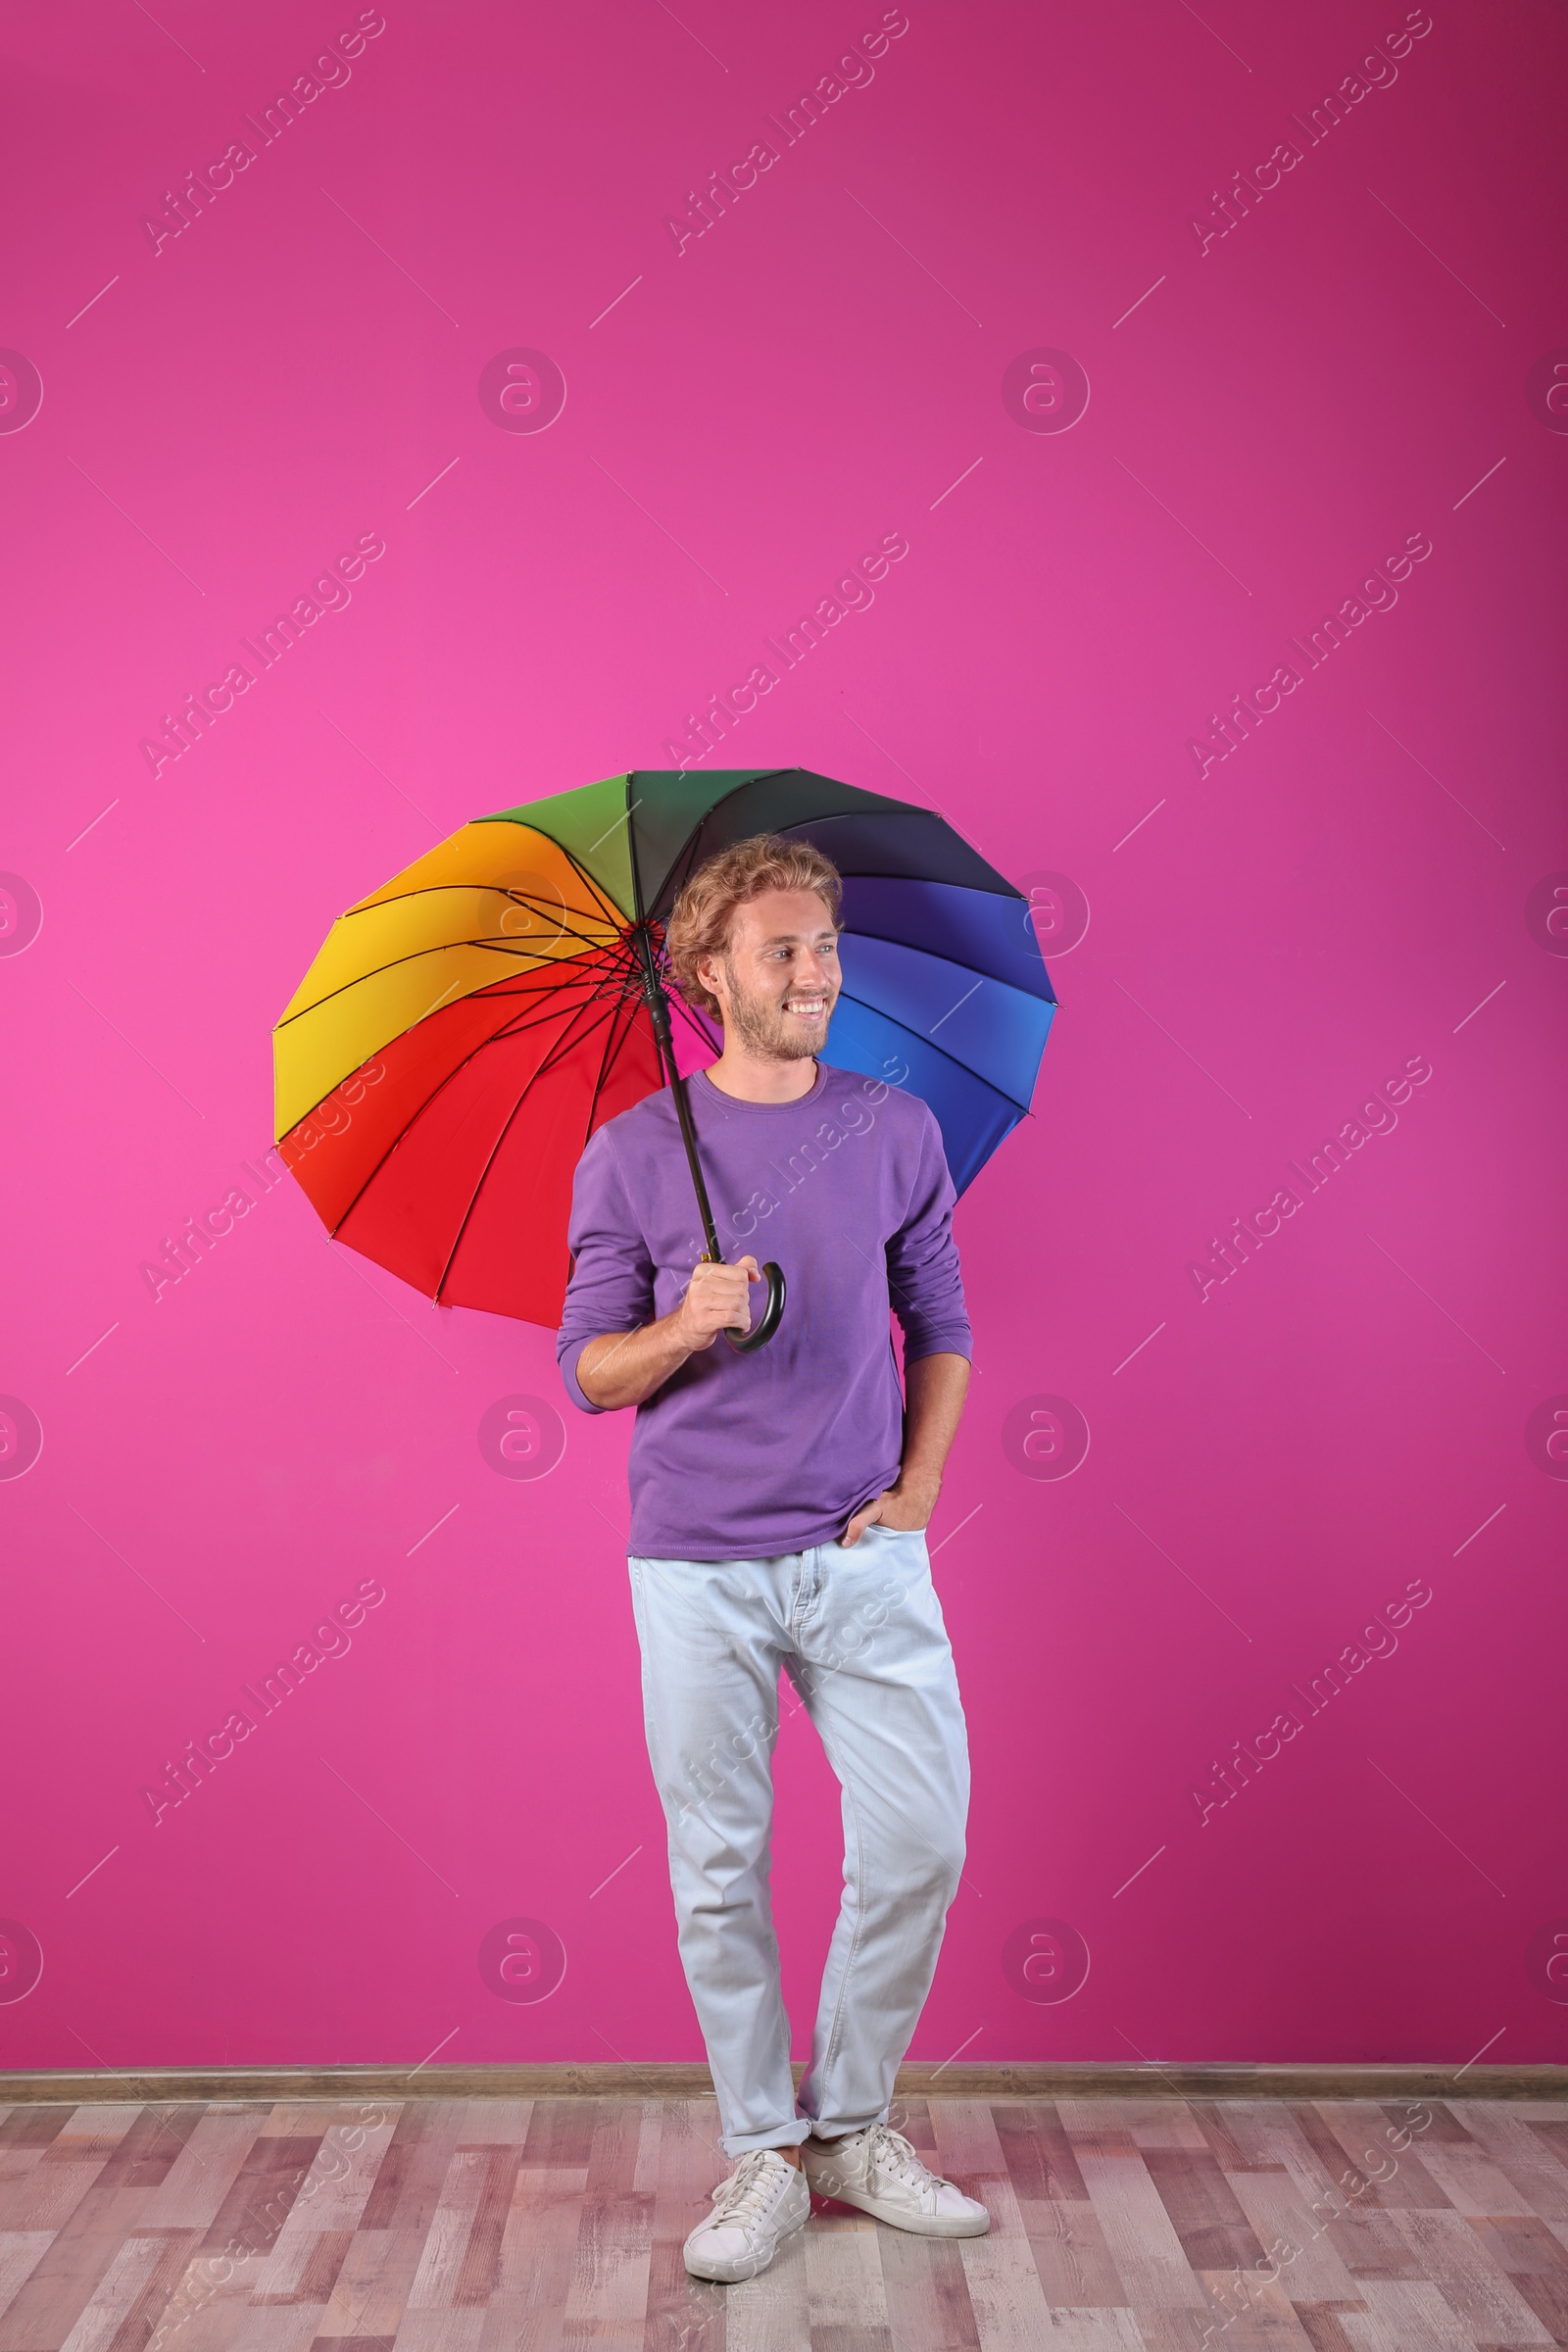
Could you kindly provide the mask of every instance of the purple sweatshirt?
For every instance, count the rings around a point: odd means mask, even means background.
[[[811,1092],[785,1105],[736,1101],[699,1072],[687,1092],[723,1255],[777,1260],[788,1282],[784,1316],[773,1339],[754,1354],[737,1355],[721,1335],[639,1406],[629,1454],[632,1554],[698,1561],[777,1556],[837,1539],[852,1512],[895,1481],[902,1461],[903,1406],[889,1321],[890,1304],[904,1330],[906,1362],[942,1350],[970,1355],[970,1333],[951,1221],[955,1196],[935,1117],[921,1101],[880,1081],[819,1063]],[[557,1348],[566,1388],[575,1404],[596,1411],[576,1381],[577,1359],[591,1338],[650,1323],[675,1308],[703,1249],[699,1211],[667,1088],[612,1120],[592,1136],[576,1170],[568,1240],[575,1258]]]

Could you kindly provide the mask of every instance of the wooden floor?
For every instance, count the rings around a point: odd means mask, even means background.
[[[724,2171],[711,2105],[686,2100],[411,2099],[392,2104],[28,2105],[0,2112],[0,2352],[533,2352],[594,2343],[663,2352],[1018,2352],[1038,2346],[1347,2352],[1444,2352],[1568,2343],[1568,2101],[1188,2101],[1173,2097],[914,2101],[893,2118],[937,2168],[985,2200],[995,2219],[988,2238],[942,2245],[824,2205],[757,2280],[725,2289],[687,2278],[679,2247]]]

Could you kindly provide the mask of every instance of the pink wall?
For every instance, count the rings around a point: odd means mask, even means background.
[[[973,1725],[972,1851],[916,2056],[1538,2059],[1568,2057],[1560,1740],[1568,1410],[1558,1194],[1568,868],[1561,819],[1568,326],[1555,261],[1568,12],[1541,0],[1449,6],[989,8],[858,6],[514,9],[405,0],[368,12],[91,1],[15,26],[3,468],[10,714],[0,979],[9,1066],[1,1493],[11,1666],[0,2056],[9,2065],[696,2056],[679,1968],[641,1727],[623,1555],[625,1421],[567,1419],[548,1332],[427,1304],[325,1239],[292,1180],[253,1181],[270,1134],[270,1028],[337,912],[474,813],[697,749],[686,724],[884,532],[910,544],[878,592],[739,722],[717,765],[796,762],[936,805],[1039,900],[1061,1008],[1036,1109],[960,1208],[979,1377],[931,1537]],[[801,1719],[779,1747],[778,1910],[802,2031],[837,1890],[835,1792]],[[154,1820],[141,1788],[366,1586],[385,1597],[185,1803]],[[177,760],[140,748],[363,535],[385,555]],[[196,1269],[154,1298],[141,1265],[235,1186],[259,1197]],[[1315,1193],[1291,1172],[1412,1063],[1422,1075]],[[341,33],[352,64],[267,143],[248,123]],[[1222,1282],[1194,1276],[1220,1237],[1293,1185],[1302,1203]],[[791,145],[770,123],[864,34],[876,55]],[[701,235],[687,194],[764,140],[779,156]],[[1416,560],[1312,666],[1308,633],[1413,541]],[[166,194],[239,141],[255,155],[176,234]],[[1294,683],[1227,751],[1217,719],[1286,665]],[[534,1398],[541,1449],[509,1464],[495,1436],[515,1397]],[[516,1921],[540,1922],[533,1983],[496,1973]],[[1227,1803],[1217,1766],[1255,1737],[1266,1758]],[[1344,1689],[1310,1712],[1310,1678],[1348,1650]],[[1239,166],[1264,190],[1219,209]]]

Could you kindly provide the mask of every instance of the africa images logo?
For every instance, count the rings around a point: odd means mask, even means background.
[[[1058,2004],[1073,1998],[1088,1979],[1091,1963],[1090,1949],[1081,1934],[1067,1922],[1054,1917],[1033,1917],[1019,1924],[1003,1944],[1002,1971],[1013,1992],[1035,2004]]]
[[[1014,1469],[1034,1481],[1055,1481],[1072,1475],[1086,1458],[1090,1444],[1090,1428],[1082,1412],[1064,1396],[1039,1393],[1020,1399],[1008,1412],[1002,1427],[1002,1448]]]
[[[0,872],[0,956],[20,955],[31,945],[42,925],[42,904],[36,892],[24,877],[11,872]]]
[[[566,1970],[566,1950],[559,1936],[545,1923],[534,1918],[518,1916],[500,1920],[481,1940],[477,1956],[479,1975],[490,1993],[512,2004],[532,2004],[547,1999],[559,1988]]]
[[[43,384],[38,370],[23,353],[9,349],[0,349],[0,434],[24,430],[38,413],[43,397]]]
[[[565,1450],[566,1434],[563,1418],[551,1404],[532,1394],[518,1393],[500,1397],[484,1412],[478,1427],[478,1447],[489,1468],[510,1480],[534,1480],[548,1475],[560,1462]]]

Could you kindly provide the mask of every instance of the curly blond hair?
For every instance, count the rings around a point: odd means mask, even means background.
[[[841,923],[841,877],[832,862],[811,844],[761,833],[734,844],[711,857],[688,878],[677,894],[666,927],[665,941],[673,982],[686,1001],[708,1014],[718,1017],[722,1008],[696,975],[699,960],[725,954],[735,907],[772,890],[809,890],[819,895],[836,929]]]

